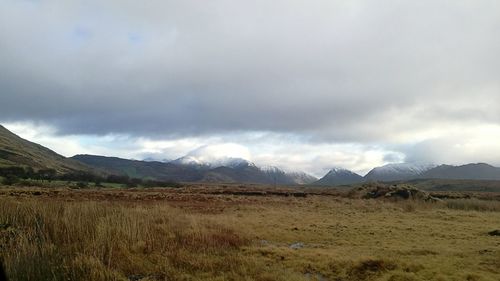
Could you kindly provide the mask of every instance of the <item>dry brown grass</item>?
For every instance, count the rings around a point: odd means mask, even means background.
[[[240,196],[228,194],[212,194],[203,190],[94,190],[78,191],[62,189],[0,189],[0,240],[1,254],[11,280],[268,280],[383,280],[387,281],[422,280],[500,280],[500,239],[486,234],[491,230],[500,229],[500,212],[495,211],[495,203],[479,201],[468,201],[457,207],[455,200],[436,203],[413,201],[354,200],[337,196],[309,196],[305,198],[277,196]],[[297,242],[304,243],[300,249],[291,249],[290,245]],[[490,207],[470,207],[485,204]]]

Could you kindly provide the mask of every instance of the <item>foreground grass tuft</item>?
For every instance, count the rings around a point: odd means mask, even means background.
[[[447,200],[446,203],[447,207],[451,209],[470,211],[474,211],[485,212],[483,211],[492,212],[500,212],[500,201],[496,201],[490,200],[492,201],[473,199],[456,199],[452,200]]]

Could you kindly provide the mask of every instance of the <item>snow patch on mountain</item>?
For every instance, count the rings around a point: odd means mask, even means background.
[[[330,174],[336,174],[349,173],[353,173],[353,172],[347,169],[340,167],[334,167],[327,173]]]
[[[301,184],[299,185],[305,184],[309,184],[313,183],[319,179],[317,178],[304,172],[288,172],[287,175],[297,184]]]
[[[280,168],[276,166],[263,166],[259,168],[261,169],[261,170],[268,173],[285,173],[285,171],[284,171]]]

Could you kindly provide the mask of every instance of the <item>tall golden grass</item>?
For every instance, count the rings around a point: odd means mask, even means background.
[[[190,275],[218,275],[231,274],[233,267],[241,265],[236,249],[247,243],[246,239],[227,227],[223,227],[212,221],[203,221],[187,215],[165,205],[143,206],[127,206],[102,202],[88,202],[74,203],[58,201],[36,201],[12,202],[2,199],[0,203],[0,241],[3,263],[11,280],[127,280],[145,278],[157,280],[188,280]]]

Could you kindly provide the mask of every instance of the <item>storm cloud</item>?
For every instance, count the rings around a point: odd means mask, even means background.
[[[337,1],[200,1],[24,1],[0,0],[0,120],[4,122],[39,122],[53,126],[57,135],[102,135],[116,134],[160,140],[165,139],[200,138],[257,132],[295,136],[318,145],[352,144],[387,148],[388,154],[402,152],[410,158],[435,153],[430,142],[451,143],[445,135],[467,129],[471,137],[475,128],[489,126],[497,135],[500,118],[500,5],[497,1]],[[431,157],[419,157],[419,161],[436,160]]]

